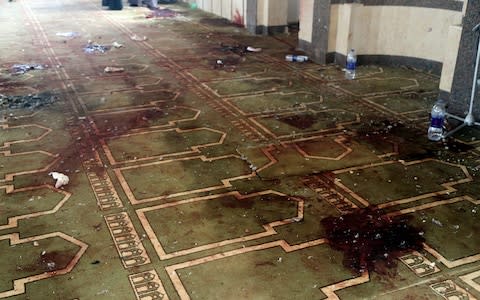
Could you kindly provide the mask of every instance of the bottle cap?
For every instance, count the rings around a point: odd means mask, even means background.
[[[448,103],[448,101],[444,99],[440,98],[438,99],[437,100],[435,104],[446,107]]]

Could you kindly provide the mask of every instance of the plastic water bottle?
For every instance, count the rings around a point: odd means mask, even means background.
[[[299,55],[289,54],[291,55],[286,55],[285,60],[291,62],[304,62],[308,61],[308,56],[303,55]]]
[[[356,75],[356,71],[357,57],[354,49],[352,49],[348,52],[347,57],[346,66],[345,77],[346,79],[351,80],[355,79]]]
[[[438,100],[433,107],[431,113],[431,120],[430,125],[428,131],[428,139],[432,141],[438,141],[442,139],[443,137],[443,127],[445,116],[446,111],[445,102],[441,100]]]

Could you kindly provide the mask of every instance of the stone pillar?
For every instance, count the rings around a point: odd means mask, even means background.
[[[290,25],[298,25],[299,19],[299,0],[288,0],[288,6],[287,19],[287,23]]]
[[[461,24],[457,25],[453,25],[449,26],[448,30],[448,34],[446,39],[444,43],[445,47],[444,54],[445,52],[442,68],[440,82],[440,98],[447,100],[452,90],[452,86],[454,74],[459,52],[460,41],[462,33],[462,28]]]
[[[462,117],[464,117],[468,111],[471,97],[475,63],[480,32],[472,32],[473,27],[479,23],[480,23],[480,1],[474,0],[469,0],[466,7],[465,16],[463,20],[462,33],[459,50],[459,54],[457,58],[451,94],[450,97],[449,112],[460,115]],[[480,120],[480,98],[479,88],[477,84],[477,92],[474,104],[474,118],[478,123]]]
[[[271,35],[278,33],[283,33],[286,31],[288,24],[288,0],[257,0],[257,23],[256,34]]]
[[[310,56],[311,60],[322,64],[326,63],[326,59],[328,50],[328,42],[330,19],[330,8],[331,0],[300,0],[300,20],[299,43],[299,48],[306,52]]]
[[[246,22],[246,27],[249,32],[253,34],[255,34],[257,29],[257,18],[258,0],[247,0],[246,5],[246,14],[245,18]]]

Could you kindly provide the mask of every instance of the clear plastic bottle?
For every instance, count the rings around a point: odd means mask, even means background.
[[[356,53],[354,49],[351,49],[348,53],[347,55],[346,64],[345,78],[349,80],[351,80],[355,79],[356,75],[356,70],[357,58]]]
[[[431,112],[431,120],[430,125],[428,131],[428,139],[432,141],[438,141],[442,139],[443,137],[443,128],[446,110],[446,105],[444,101],[440,100],[438,100],[434,105]]]
[[[304,62],[308,61],[308,56],[301,55],[297,55],[291,54],[290,55],[286,55],[285,60],[291,62]]]

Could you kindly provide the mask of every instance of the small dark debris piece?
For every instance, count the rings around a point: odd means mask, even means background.
[[[229,56],[222,58],[218,58],[212,62],[213,64],[213,68],[216,69],[224,69],[228,71],[235,71],[236,67],[236,65],[240,64],[243,60],[244,59],[237,57],[239,56]]]
[[[91,264],[96,265],[96,264],[100,264],[100,261],[98,260],[93,260],[95,261],[91,262]]]
[[[100,223],[98,224],[93,226],[96,231],[100,231],[102,226],[102,223]]]
[[[225,52],[229,51],[236,54],[241,56],[245,55],[248,51],[247,50],[247,46],[239,44],[235,45],[228,45],[221,43],[220,46],[220,50]]]

